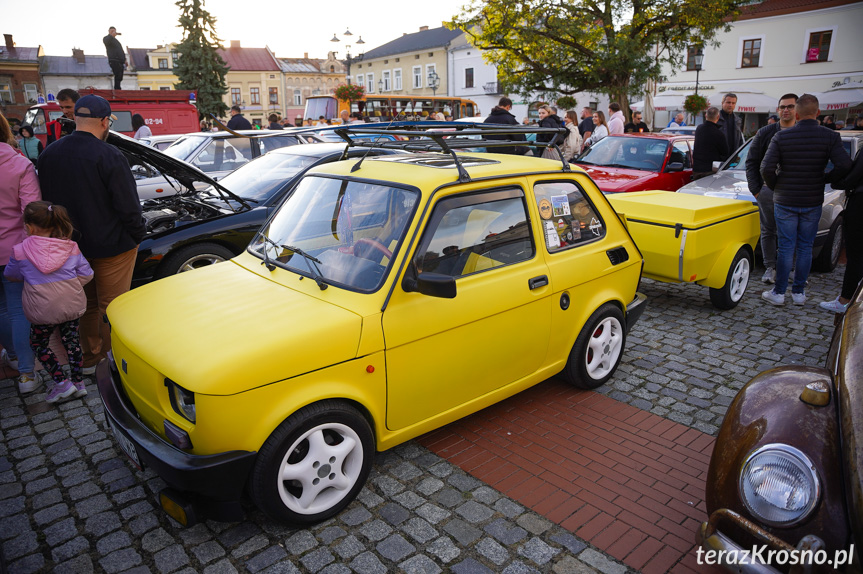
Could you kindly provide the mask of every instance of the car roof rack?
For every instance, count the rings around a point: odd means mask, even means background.
[[[455,151],[460,149],[528,146],[555,149],[562,163],[562,171],[570,173],[571,169],[559,146],[568,135],[568,128],[548,128],[529,126],[515,126],[469,122],[421,121],[423,122],[399,122],[364,124],[352,124],[320,128],[311,131],[333,131],[343,139],[349,147],[382,148],[421,152],[438,152],[451,155],[456,165],[460,182],[470,182],[470,178]],[[395,141],[382,139],[362,141],[352,139],[350,135],[395,135],[405,139]],[[552,136],[549,142],[526,141],[527,134],[544,134]],[[352,172],[360,169],[362,159],[352,168]],[[470,136],[480,137],[472,140]]]

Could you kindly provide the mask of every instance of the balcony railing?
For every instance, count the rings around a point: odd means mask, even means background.
[[[490,94],[492,95],[500,93],[499,86],[498,82],[490,82],[484,84],[483,88],[486,94]]]

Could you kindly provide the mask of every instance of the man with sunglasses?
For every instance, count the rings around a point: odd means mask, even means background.
[[[777,248],[777,235],[774,214],[773,191],[765,185],[760,170],[762,160],[774,135],[783,129],[790,128],[796,124],[795,108],[798,96],[792,92],[782,96],[779,100],[777,110],[779,117],[779,121],[760,128],[752,140],[746,162],[746,172],[748,188],[757,201],[759,206],[761,235],[760,240],[764,263],[766,270],[762,278],[763,283],[771,284],[775,283]]]
[[[85,95],[76,102],[74,110],[76,131],[47,147],[38,160],[38,173],[43,199],[66,207],[76,230],[73,238],[94,271],[94,279],[84,287],[87,298],[87,309],[80,322],[81,341],[84,352],[84,372],[89,375],[111,347],[103,321],[106,308],[113,299],[130,289],[138,245],[145,235],[145,227],[135,181],[126,158],[117,148],[106,143],[111,122],[111,109],[107,100],[95,95]]]

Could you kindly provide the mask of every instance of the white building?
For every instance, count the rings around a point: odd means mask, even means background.
[[[720,45],[715,48],[705,47],[702,68],[698,76],[698,93],[709,96],[711,105],[720,105],[722,93],[731,91],[739,94],[738,106],[744,115],[744,131],[749,133],[765,123],[769,113],[774,113],[777,99],[786,92],[799,94],[823,92],[840,85],[863,80],[863,3],[851,0],[811,0],[796,2],[784,0],[766,0],[745,7],[729,32],[719,34]],[[658,85],[657,102],[670,105],[657,105],[655,125],[660,125],[677,111],[682,111],[682,98],[694,92],[696,81],[695,58],[697,47],[689,46],[682,69],[664,68],[663,73],[669,80]],[[863,112],[860,103],[845,108],[828,112],[840,119]],[[670,94],[678,94],[681,104],[675,104]]]
[[[69,88],[77,90],[90,87],[100,89],[113,89],[113,76],[106,55],[85,55],[81,49],[72,49],[73,56],[43,56],[40,65],[40,72],[46,94],[50,93],[55,94],[62,89]],[[134,75],[125,75],[122,83],[123,89],[134,89],[136,83]]]

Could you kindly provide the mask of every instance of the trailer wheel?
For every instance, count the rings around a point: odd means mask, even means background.
[[[723,310],[728,310],[736,307],[743,296],[749,283],[750,274],[752,267],[752,260],[751,256],[745,247],[741,247],[732,261],[724,286],[720,288],[710,288],[709,291],[711,302],[717,308]]]

